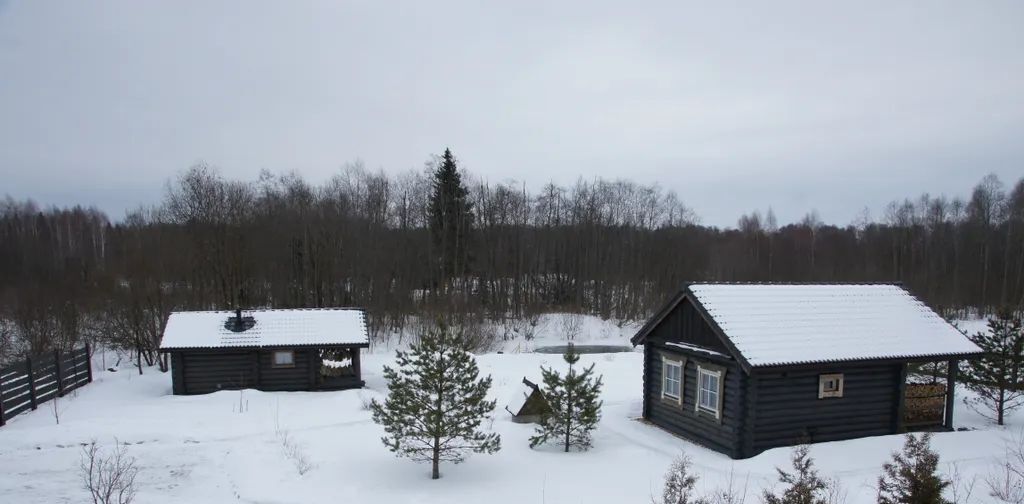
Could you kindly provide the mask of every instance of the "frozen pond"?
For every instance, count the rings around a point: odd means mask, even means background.
[[[575,350],[581,354],[594,354],[607,353],[630,352],[634,350],[631,346],[619,345],[585,345],[574,345]],[[535,353],[556,354],[563,354],[567,349],[567,345],[559,345],[557,346],[548,346],[536,348],[534,351]]]

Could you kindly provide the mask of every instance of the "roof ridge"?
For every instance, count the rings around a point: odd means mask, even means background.
[[[294,311],[357,311],[365,313],[366,309],[361,307],[347,306],[339,307],[313,307],[291,308],[244,308],[240,311],[244,313],[271,312]],[[211,313],[232,314],[236,313],[236,309],[226,309],[224,310],[177,310],[170,312],[171,314],[184,313]]]
[[[706,285],[749,286],[892,286],[907,290],[903,283],[898,281],[846,281],[828,282],[810,281],[806,282],[800,281],[696,281],[692,282],[684,282],[679,289],[684,292],[693,286]]]

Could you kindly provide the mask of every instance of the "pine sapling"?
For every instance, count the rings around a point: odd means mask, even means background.
[[[943,498],[942,493],[951,484],[938,473],[939,455],[930,448],[931,433],[924,433],[919,438],[910,433],[906,437],[904,446],[901,451],[892,453],[892,460],[883,464],[883,475],[879,477],[878,490],[878,504],[949,504],[949,501]]]
[[[698,477],[691,473],[691,462],[688,456],[681,454],[674,460],[665,476],[665,482],[660,502],[652,498],[652,504],[706,504],[706,499],[694,496],[693,493]]]
[[[587,450],[592,446],[591,432],[596,428],[601,416],[600,410],[603,402],[598,399],[602,385],[602,377],[593,377],[594,365],[584,369],[582,373],[578,372],[574,366],[579,360],[580,356],[576,351],[571,342],[562,358],[569,364],[569,370],[564,377],[552,368],[541,368],[544,385],[544,395],[550,407],[548,412],[544,414],[534,436],[529,439],[531,448],[546,443],[557,443],[562,445],[566,453],[572,448]]]
[[[983,415],[992,419],[999,425],[1003,425],[1006,414],[1024,405],[1024,334],[1021,317],[1004,309],[997,317],[988,320],[988,331],[979,332],[971,338],[986,354],[980,358],[969,362],[963,373],[963,381],[975,394],[974,398],[965,399],[965,403]]]
[[[397,351],[398,368],[384,367],[384,374],[390,393],[383,403],[373,400],[370,405],[374,421],[384,427],[386,434],[381,441],[397,456],[432,464],[432,480],[440,477],[439,467],[441,462],[462,463],[468,453],[494,453],[500,449],[500,438],[498,434],[481,430],[480,426],[494,408],[495,401],[486,401],[486,395],[491,385],[491,377],[481,378],[474,358],[467,350],[461,333],[440,322],[437,327],[428,331],[408,352]]]
[[[813,460],[809,455],[809,445],[801,445],[794,449],[791,457],[793,472],[788,472],[776,467],[780,483],[787,485],[779,496],[769,490],[764,490],[764,503],[769,504],[828,504],[829,483],[820,477],[814,467]]]

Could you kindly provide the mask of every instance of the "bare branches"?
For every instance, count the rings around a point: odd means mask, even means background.
[[[242,306],[363,306],[371,312],[374,335],[403,328],[410,317],[445,313],[478,323],[555,311],[591,314],[622,320],[644,319],[684,282],[702,279],[729,281],[861,281],[888,278],[902,281],[919,297],[948,314],[987,313],[999,305],[1024,308],[1024,185],[1018,182],[1008,196],[996,178],[987,176],[966,199],[927,195],[895,201],[877,222],[866,216],[850,226],[828,225],[814,211],[792,223],[779,222],[770,207],[741,217],[737,230],[698,226],[697,216],[671,191],[626,180],[582,178],[570,184],[537,186],[518,179],[491,183],[466,173],[460,233],[439,242],[430,236],[432,177],[420,169],[393,176],[355,161],[318,186],[295,174],[263,174],[255,181],[229,180],[209,165],[196,165],[171,181],[158,207],[137,209],[115,224],[93,209],[45,209],[7,199],[0,206],[0,313],[16,340],[7,352],[41,353],[99,334],[121,349],[133,351],[140,366],[165,363],[154,353],[167,312],[177,309],[222,309]],[[455,259],[442,260],[454,239],[458,247]],[[493,338],[479,333],[481,349]]]
[[[134,500],[136,493],[135,480],[138,474],[135,458],[127,454],[126,445],[119,444],[115,439],[115,446],[112,451],[104,452],[94,440],[83,447],[80,462],[80,472],[83,482],[84,488],[89,491],[93,504],[130,504]]]
[[[1007,444],[1006,451],[1003,457],[984,478],[990,496],[1010,504],[1024,504],[1024,432],[1018,432]]]

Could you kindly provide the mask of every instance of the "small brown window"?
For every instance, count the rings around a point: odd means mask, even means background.
[[[819,399],[826,398],[836,398],[843,397],[844,385],[844,381],[843,374],[824,374],[819,376]]]
[[[272,357],[272,366],[276,368],[281,368],[294,367],[294,351],[288,350],[283,350],[281,351],[274,351]]]

